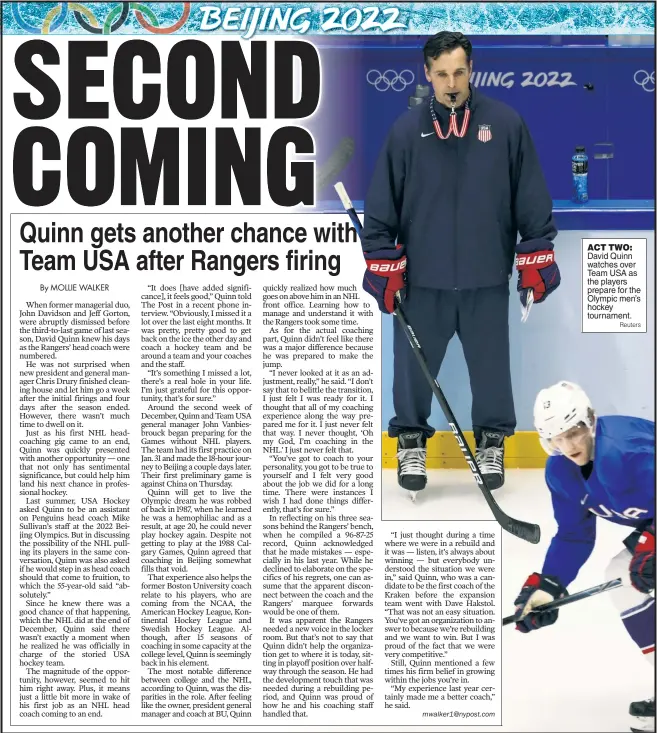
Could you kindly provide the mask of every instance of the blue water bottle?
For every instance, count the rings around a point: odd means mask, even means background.
[[[573,201],[577,203],[586,203],[588,200],[588,157],[583,146],[576,146],[575,153],[572,157],[573,196]]]

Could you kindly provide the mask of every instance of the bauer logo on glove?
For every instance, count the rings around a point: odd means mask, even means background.
[[[363,253],[366,261],[366,270],[363,281],[363,287],[365,291],[374,297],[381,312],[390,314],[394,312],[397,304],[396,295],[398,295],[398,302],[403,302],[405,295],[406,282],[405,277],[407,259],[402,245],[398,245],[394,248],[387,248]]]
[[[387,262],[373,262],[368,264],[368,268],[371,272],[390,273],[405,270],[406,266],[406,257],[398,262],[389,263]]]
[[[533,303],[539,303],[545,300],[549,294],[555,290],[560,284],[560,272],[555,260],[552,241],[544,239],[537,239],[519,243],[516,248],[516,268],[518,272],[518,279],[517,288],[523,306],[527,307],[527,300],[530,290],[533,295]]]
[[[518,269],[521,269],[533,265],[554,263],[554,252],[546,252],[548,253],[526,255],[522,256],[518,255],[516,258],[516,265]]]

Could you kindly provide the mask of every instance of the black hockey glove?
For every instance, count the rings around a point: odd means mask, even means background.
[[[545,576],[538,573],[533,573],[528,577],[514,602],[516,607],[516,629],[524,633],[544,627],[555,623],[558,617],[558,609],[541,613],[534,613],[540,606],[567,595],[567,590],[555,576]]]

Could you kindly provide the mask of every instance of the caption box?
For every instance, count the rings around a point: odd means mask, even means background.
[[[582,333],[646,333],[647,327],[647,240],[643,238],[582,238]]]

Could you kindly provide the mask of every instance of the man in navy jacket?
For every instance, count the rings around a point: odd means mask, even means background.
[[[424,48],[425,74],[435,93],[427,102],[404,113],[394,124],[379,157],[365,203],[362,242],[367,266],[363,286],[377,301],[382,312],[392,313],[396,296],[404,301],[404,310],[424,350],[432,374],[437,375],[449,342],[456,332],[462,344],[472,388],[472,421],[477,446],[476,459],[489,489],[497,489],[504,483],[504,437],[512,435],[516,424],[511,384],[508,324],[509,283],[515,255],[519,272],[518,289],[524,307],[530,294],[536,303],[542,302],[560,283],[552,242],[557,233],[552,214],[552,203],[529,131],[521,117],[504,103],[488,98],[470,86],[472,45],[462,33],[441,32],[428,40]],[[388,434],[398,438],[398,481],[403,488],[416,492],[426,486],[426,441],[435,431],[429,424],[432,392],[397,321],[394,325],[394,416],[389,424]]]

